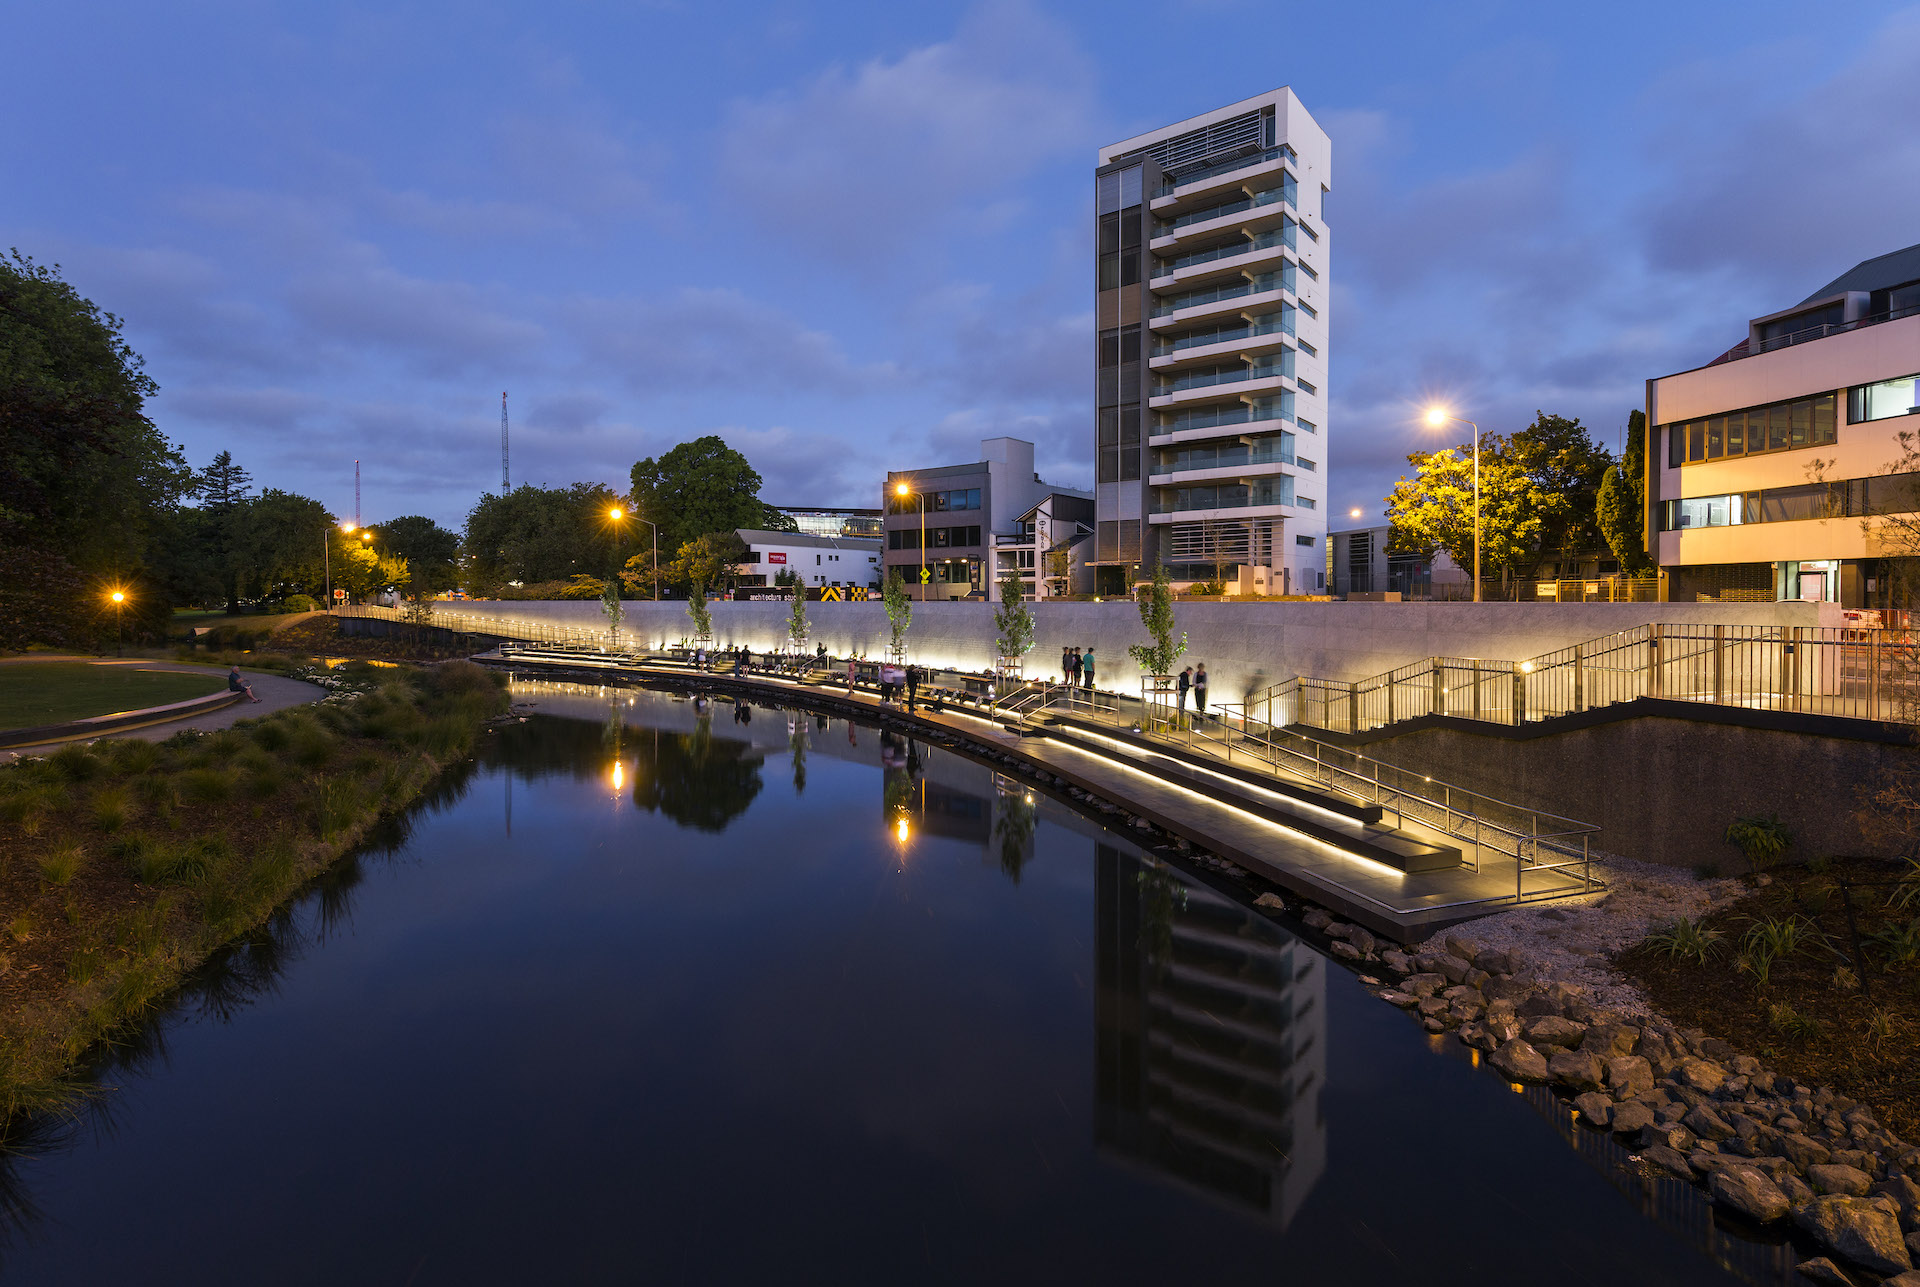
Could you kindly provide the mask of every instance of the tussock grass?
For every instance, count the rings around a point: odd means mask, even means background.
[[[181,733],[157,743],[123,739],[0,765],[0,921],[13,937],[7,948],[15,998],[0,1014],[0,1115],[68,1104],[85,1088],[74,1076],[75,1063],[100,1042],[117,1037],[163,1001],[191,969],[224,944],[251,932],[366,833],[379,816],[415,800],[444,766],[469,753],[481,725],[506,707],[502,679],[470,663],[455,662],[424,670],[383,671],[358,698],[268,715],[217,735]]]

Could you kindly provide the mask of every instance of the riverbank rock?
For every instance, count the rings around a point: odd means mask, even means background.
[[[1829,1163],[1832,1154],[1826,1147],[1803,1134],[1793,1133],[1783,1133],[1776,1142],[1777,1151],[1803,1172],[1814,1166]]]
[[[1654,1120],[1653,1112],[1645,1104],[1630,1100],[1617,1105],[1612,1114],[1612,1129],[1618,1134],[1636,1134],[1653,1124]]]
[[[1553,1054],[1547,1063],[1553,1079],[1573,1089],[1584,1092],[1598,1092],[1602,1087],[1603,1070],[1598,1058],[1590,1052],[1562,1050]]]
[[[1642,1160],[1660,1166],[1679,1178],[1690,1181],[1694,1179],[1694,1171],[1686,1156],[1676,1150],[1665,1145],[1656,1144],[1642,1150],[1640,1155]]]
[[[1681,1084],[1710,1096],[1725,1084],[1726,1074],[1720,1066],[1702,1059],[1684,1059],[1678,1067],[1676,1075]]]
[[[1537,1046],[1552,1046],[1569,1048],[1578,1045],[1586,1031],[1581,1025],[1555,1015],[1546,1015],[1531,1019],[1524,1024],[1523,1032],[1528,1041]]]
[[[1323,930],[1332,923],[1334,918],[1331,913],[1319,908],[1315,908],[1304,915],[1301,920],[1308,928],[1316,930]]]
[[[1830,1260],[1824,1257],[1816,1257],[1799,1263],[1796,1267],[1797,1274],[1806,1280],[1827,1287],[1854,1287],[1853,1281]]]
[[[1620,1099],[1631,1099],[1646,1093],[1653,1088],[1654,1080],[1652,1070],[1646,1059],[1637,1055],[1619,1055],[1606,1060],[1606,1086]]]
[[[1912,1261],[1895,1217],[1877,1200],[1842,1195],[1819,1196],[1793,1212],[1795,1224],[1834,1253],[1873,1272],[1890,1275],[1912,1269]]]
[[[1508,1041],[1493,1052],[1490,1058],[1495,1067],[1514,1081],[1529,1082],[1544,1082],[1550,1080],[1551,1075],[1547,1059],[1525,1040],[1516,1038]]]
[[[1691,1107],[1680,1121],[1697,1136],[1719,1142],[1729,1139],[1735,1134],[1733,1127],[1703,1103]]]
[[[1789,1214],[1790,1205],[1786,1196],[1776,1184],[1757,1169],[1742,1165],[1729,1165],[1712,1176],[1710,1189],[1715,1200],[1753,1220],[1763,1223],[1781,1219]]]
[[[1259,908],[1272,910],[1278,912],[1284,911],[1286,907],[1284,900],[1272,892],[1265,892],[1254,900],[1254,905]]]
[[[1806,1177],[1817,1193],[1837,1194],[1865,1198],[1872,1187],[1872,1179],[1868,1174],[1852,1166],[1837,1164],[1812,1165],[1806,1169]]]
[[[1359,961],[1364,957],[1360,949],[1348,941],[1336,939],[1329,944],[1329,951],[1332,956],[1338,959],[1348,961]]]
[[[1581,1117],[1596,1127],[1607,1128],[1611,1123],[1613,1112],[1613,1102],[1610,1097],[1596,1091],[1590,1091],[1576,1097],[1573,1102]]]

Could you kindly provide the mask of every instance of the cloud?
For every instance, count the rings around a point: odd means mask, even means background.
[[[289,314],[316,342],[335,348],[398,356],[431,375],[448,376],[482,368],[521,367],[545,345],[544,329],[494,306],[485,293],[469,284],[411,277],[382,265],[370,264],[354,270],[343,265],[299,275],[287,284],[285,298]]]
[[[1012,208],[1003,189],[1036,166],[1088,145],[1094,100],[1092,68],[1069,31],[1017,0],[994,0],[970,10],[951,40],[911,50],[895,60],[873,59],[855,67],[833,66],[799,89],[732,104],[720,140],[719,177],[773,232],[834,259],[857,263],[907,246],[934,259],[946,230],[1002,226]]]

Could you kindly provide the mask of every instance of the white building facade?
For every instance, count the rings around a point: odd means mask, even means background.
[[[1920,513],[1920,462],[1899,439],[1901,431],[1920,431],[1920,250],[1919,245],[1863,262],[1796,306],[1750,321],[1747,338],[1705,367],[1647,381],[1649,525],[1667,597],[1674,600],[1768,601],[1794,599],[1834,602],[1851,608],[1907,607],[1894,601],[1920,550],[1906,548],[1883,516]]]
[[[1273,593],[1316,594],[1325,590],[1325,566],[1330,232],[1324,219],[1331,182],[1331,141],[1289,89],[1282,88],[1100,149],[1095,179],[1097,372],[1095,577],[1101,593],[1119,593],[1163,562],[1180,582],[1211,580],[1225,565],[1227,578]]]
[[[881,585],[881,541],[740,528],[736,534],[749,548],[749,560],[735,567],[740,586],[765,586],[775,584],[779,572],[788,571],[798,575],[807,588],[855,587],[877,591]]]
[[[1001,583],[1009,573],[1021,578],[1024,596],[1030,599],[1052,598],[1091,593],[1092,577],[1086,559],[1094,529],[1093,496],[1085,492],[1056,488],[1016,520],[1017,532],[995,535],[995,583]]]

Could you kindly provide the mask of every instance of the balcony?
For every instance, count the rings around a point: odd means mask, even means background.
[[[1156,397],[1200,388],[1243,383],[1254,380],[1283,376],[1291,378],[1294,373],[1295,362],[1292,350],[1283,350],[1282,355],[1261,361],[1229,368],[1211,368],[1194,371],[1175,379],[1159,382],[1153,392]]]
[[[1279,312],[1265,314],[1253,322],[1236,326],[1216,327],[1179,336],[1155,345],[1150,356],[1157,358],[1171,356],[1188,350],[1270,335],[1294,335],[1295,327],[1291,308],[1283,306]]]
[[[1289,506],[1294,503],[1292,479],[1283,475],[1276,478],[1224,485],[1204,485],[1173,488],[1155,495],[1149,513],[1154,515],[1171,514],[1195,515]]]
[[[1210,288],[1190,291],[1172,297],[1155,307],[1151,315],[1155,318],[1167,317],[1177,312],[1219,302],[1282,289],[1294,291],[1298,271],[1289,263],[1280,269]]]
[[[1282,202],[1297,204],[1297,186],[1289,180],[1273,187],[1252,193],[1236,199],[1201,208],[1157,224],[1154,233],[1155,238],[1176,234],[1184,228]]]
[[[1222,160],[1187,172],[1165,177],[1153,200],[1155,207],[1174,203],[1166,199],[1198,195],[1212,186],[1230,186],[1234,180],[1228,176],[1241,176],[1243,172],[1271,167],[1280,162],[1298,162],[1291,146],[1283,144],[1254,153]]]
[[[1190,270],[1217,263],[1227,267],[1222,261],[1237,259],[1281,247],[1294,248],[1297,242],[1296,225],[1290,222],[1280,227],[1238,242],[1232,242],[1177,257],[1152,269],[1154,282],[1177,279]]]
[[[1291,421],[1293,417],[1293,394],[1282,392],[1277,395],[1255,401],[1196,408],[1165,416],[1152,428],[1154,436],[1176,434],[1198,429],[1213,429],[1225,426]]]

